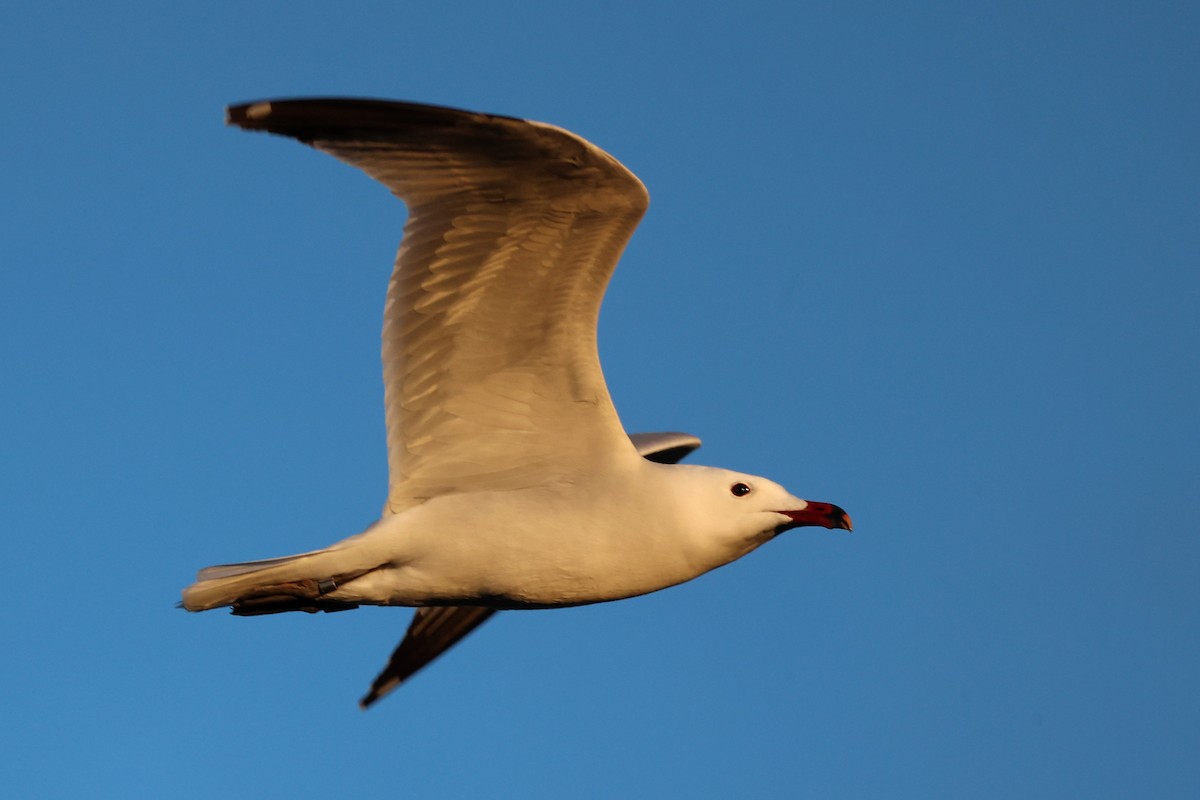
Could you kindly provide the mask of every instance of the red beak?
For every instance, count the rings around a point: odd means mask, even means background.
[[[840,507],[832,504],[819,502],[809,501],[804,509],[798,510],[787,510],[779,512],[789,517],[793,521],[782,529],[806,526],[818,526],[830,529],[842,529],[852,531],[852,524],[849,515]]]

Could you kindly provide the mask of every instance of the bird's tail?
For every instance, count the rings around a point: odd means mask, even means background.
[[[305,553],[263,560],[212,566],[199,571],[196,582],[184,589],[181,606],[190,611],[201,611],[231,605],[235,615],[254,615],[293,611],[335,611],[355,608],[356,604],[333,600],[324,596],[346,582],[369,571],[360,567],[346,572],[344,559],[332,557],[338,548],[328,548]]]

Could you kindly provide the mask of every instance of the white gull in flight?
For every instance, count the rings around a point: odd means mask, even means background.
[[[597,355],[596,326],[604,290],[624,247],[649,204],[641,181],[607,153],[560,127],[519,119],[409,103],[345,99],[305,99],[259,102],[229,107],[226,120],[237,127],[289,136],[361,169],[407,203],[409,215],[388,290],[382,339],[390,483],[382,517],[368,529],[320,550],[279,558],[205,568],[183,593],[183,607],[195,612],[229,605],[239,615],[347,610],[362,604],[418,607],[405,637],[360,704],[366,708],[499,610],[563,607],[622,599],[677,585],[730,562],[795,526],[851,529],[849,516],[836,505],[799,499],[768,479],[726,470],[675,463],[700,444],[689,434],[625,434],[609,396]]]

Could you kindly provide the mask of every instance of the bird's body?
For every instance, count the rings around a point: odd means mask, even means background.
[[[368,172],[408,203],[410,215],[388,293],[383,342],[390,476],[389,496],[381,520],[366,530],[319,551],[289,557],[207,568],[184,593],[183,606],[194,611],[230,605],[239,614],[348,609],[361,604],[420,607],[408,636],[364,703],[370,703],[499,609],[560,607],[627,598],[681,583],[742,556],[785,529],[804,525],[849,528],[849,519],[837,506],[800,500],[766,479],[707,467],[671,464],[700,442],[684,434],[626,435],[609,398],[596,352],[595,327],[603,292],[623,246],[646,208],[647,196],[640,182],[612,157],[571,133],[540,123],[426,106],[376,101],[315,100],[260,103],[230,108],[230,121],[242,127],[293,136]],[[406,655],[405,645],[423,636],[419,656]],[[444,631],[438,644],[427,636],[434,628]]]
[[[715,526],[702,497],[690,498],[678,471],[714,488],[713,494],[722,499],[727,482],[751,478],[704,467],[661,465],[642,459],[633,450],[616,470],[589,474],[580,482],[435,497],[400,514],[384,517],[367,530],[316,553],[241,576],[242,586],[227,578],[198,583],[185,592],[185,606],[197,611],[244,599],[247,587],[260,591],[302,580],[329,581],[319,599],[337,603],[412,606],[484,604],[497,609],[569,606],[627,598],[681,583],[736,559],[766,540],[785,521],[735,528]],[[760,491],[776,488],[756,479]]]
[[[330,593],[330,599],[412,606],[472,604],[483,600],[492,608],[558,607],[619,599],[657,590],[689,579],[718,565],[703,558],[687,539],[674,536],[667,504],[646,502],[632,493],[616,494],[607,489],[627,483],[606,473],[566,490],[554,485],[512,491],[475,493],[466,498],[451,495],[434,498],[404,514],[386,518],[362,537],[361,548],[374,550],[370,540],[377,539],[379,551],[390,558],[386,565],[349,582]],[[628,469],[650,474],[667,469],[632,455]],[[536,517],[527,513],[529,507],[538,509]]]

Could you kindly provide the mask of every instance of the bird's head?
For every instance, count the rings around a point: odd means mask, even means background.
[[[671,468],[679,471],[687,515],[699,542],[709,545],[714,543],[729,551],[724,563],[737,558],[784,531],[799,527],[814,526],[832,529],[852,530],[851,518],[842,508],[829,503],[805,500],[794,496],[778,484],[765,478],[727,470],[679,464]]]

